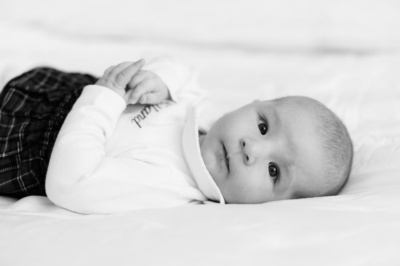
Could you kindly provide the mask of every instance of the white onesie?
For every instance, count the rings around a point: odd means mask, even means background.
[[[145,68],[158,74],[168,87],[173,101],[167,101],[154,105],[142,105],[138,104],[126,106],[125,102],[118,94],[107,88],[96,85],[86,86],[65,121],[57,138],[51,157],[46,179],[46,191],[49,199],[59,206],[76,212],[90,214],[105,214],[139,209],[171,207],[192,203],[200,203],[208,200],[224,203],[222,194],[208,172],[201,157],[198,139],[197,108],[203,94],[195,82],[193,72],[172,58],[160,58],[151,63]]]

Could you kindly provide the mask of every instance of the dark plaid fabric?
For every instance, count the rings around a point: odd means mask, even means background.
[[[90,75],[77,73],[65,73],[52,68],[36,68],[13,79],[4,87],[0,97],[0,195],[4,195],[19,198],[30,195],[46,195],[45,188],[45,178],[52,149],[56,138],[66,116],[81,93],[83,86],[96,83],[97,78]]]

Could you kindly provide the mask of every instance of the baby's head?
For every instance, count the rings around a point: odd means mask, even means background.
[[[227,203],[260,203],[285,199],[336,195],[344,186],[349,176],[352,163],[353,152],[352,143],[346,128],[336,115],[321,103],[308,97],[292,96],[268,101],[256,101],[223,116],[216,122],[205,136],[200,139],[201,152],[205,165],[222,193]]]

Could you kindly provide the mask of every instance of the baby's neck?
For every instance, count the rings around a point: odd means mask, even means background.
[[[207,133],[205,131],[201,130],[198,131],[199,137],[199,141],[200,147],[201,145],[204,140]]]

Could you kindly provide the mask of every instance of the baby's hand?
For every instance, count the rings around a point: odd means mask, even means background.
[[[119,64],[116,66],[112,66],[107,69],[102,76],[95,84],[106,87],[112,90],[121,96],[125,100],[128,105],[130,94],[126,92],[127,87],[130,82],[135,75],[140,71],[144,64],[144,60],[142,59],[134,63],[130,62],[126,62]]]
[[[128,85],[127,99],[127,103],[134,104],[138,102],[141,104],[156,104],[168,99],[170,99],[169,91],[166,85],[161,79],[158,75],[151,71],[145,70],[139,70],[134,76]]]

